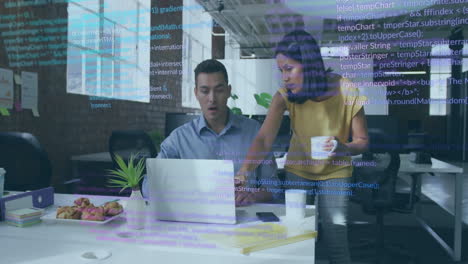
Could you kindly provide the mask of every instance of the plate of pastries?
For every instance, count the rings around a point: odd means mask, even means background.
[[[62,222],[91,222],[101,224],[103,224],[113,220],[123,213],[123,208],[121,204],[116,201],[111,201],[104,204],[100,206],[96,206],[87,198],[82,197],[75,200],[73,206],[59,206],[55,212],[46,215],[41,219],[46,220],[54,220]]]

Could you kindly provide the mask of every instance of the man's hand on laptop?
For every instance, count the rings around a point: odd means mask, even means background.
[[[245,175],[236,175],[234,178],[235,187],[245,186],[247,180],[247,176]]]
[[[235,204],[237,207],[242,206],[247,206],[256,202],[256,200],[255,193],[253,193],[249,191],[236,191],[235,194]]]
[[[235,180],[235,206],[246,206],[250,205],[254,203],[267,201],[271,200],[271,193],[267,192],[264,188],[251,187],[247,187],[247,182],[250,176],[251,180],[252,176],[248,174],[254,172],[247,172],[243,173],[239,171],[234,178]]]
[[[272,197],[271,193],[266,190],[263,188],[246,187],[240,186],[242,187],[236,187],[235,190],[235,202],[236,206],[246,206],[250,205],[254,203],[258,203],[271,201]]]

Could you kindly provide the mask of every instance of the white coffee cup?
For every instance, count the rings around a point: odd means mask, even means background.
[[[333,152],[336,148],[338,144],[337,140],[331,140],[334,146],[333,147],[330,151],[325,151],[323,148],[324,143],[325,145],[325,141],[330,137],[328,136],[317,136],[315,137],[311,137],[311,155],[312,159],[322,160],[327,159],[329,158],[329,154]]]
[[[6,171],[2,168],[0,168],[0,199],[3,195],[4,189],[4,184]]]
[[[286,214],[286,218],[292,220],[299,220],[304,218],[305,216],[306,200],[306,192],[305,190],[295,189],[290,189],[285,191],[285,200]]]

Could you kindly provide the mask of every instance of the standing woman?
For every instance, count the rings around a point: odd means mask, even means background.
[[[281,73],[284,86],[275,93],[265,121],[250,148],[242,167],[237,173],[236,179],[242,183],[245,175],[256,168],[270,150],[278,132],[285,110],[289,111],[293,134],[291,140],[285,165],[286,174],[285,189],[307,189],[308,198],[313,198],[318,195],[317,207],[322,226],[322,236],[327,246],[330,263],[350,263],[346,222],[347,206],[351,192],[349,185],[352,173],[351,156],[361,154],[368,149],[367,126],[363,106],[366,98],[358,95],[358,91],[350,81],[336,74],[326,73],[319,47],[313,37],[302,29],[285,35],[277,47],[275,53],[277,65]],[[324,136],[328,137],[322,144],[322,150],[329,152],[327,159],[312,159],[311,154],[311,137]]]

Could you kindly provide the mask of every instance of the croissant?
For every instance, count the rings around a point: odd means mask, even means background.
[[[93,205],[89,200],[88,198],[82,198],[84,197],[80,198],[79,198],[74,201],[74,204],[79,207],[86,207],[93,206]]]
[[[77,210],[77,208],[76,207],[68,206],[62,206],[64,207],[59,207],[57,210],[56,218],[61,219],[80,219],[82,214],[81,211]]]
[[[119,214],[123,211],[123,207],[118,202],[112,201],[114,202],[109,202],[105,203],[104,207],[106,214],[106,215],[110,216],[114,216]]]
[[[84,208],[82,211],[81,219],[83,220],[100,221],[104,221],[105,219],[105,211],[104,207],[86,207],[88,208]]]

